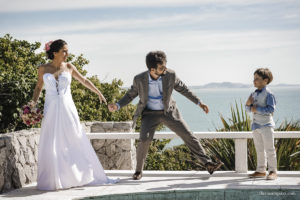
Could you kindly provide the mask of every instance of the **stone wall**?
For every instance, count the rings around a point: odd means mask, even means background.
[[[25,185],[32,182],[36,182],[37,174],[37,158],[39,137],[40,129],[31,129],[18,131],[5,134],[0,134],[0,193],[2,193],[16,188],[20,188]],[[134,144],[135,140],[134,139],[122,140],[101,140],[93,139],[91,142],[105,170],[106,169],[134,169],[135,165],[135,160],[136,153]],[[83,122],[82,124],[87,133],[90,132],[132,132],[131,128],[132,122]]]
[[[119,139],[115,140],[111,139],[107,139],[103,140],[93,139],[91,142],[93,146],[104,169],[113,170],[131,170],[135,169],[136,157],[136,150],[134,145],[135,141],[134,139]],[[131,132],[133,131],[131,127],[133,122],[95,122],[91,123],[85,123],[87,133],[88,132],[108,132],[106,133],[113,132]]]
[[[39,129],[30,129],[4,134],[0,134],[0,193],[16,188],[20,188],[26,184],[36,181],[37,171],[37,150],[39,139]]]

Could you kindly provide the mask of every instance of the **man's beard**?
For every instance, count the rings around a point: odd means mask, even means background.
[[[165,76],[165,72],[164,72],[161,74],[155,73],[156,75],[160,77],[161,76]]]

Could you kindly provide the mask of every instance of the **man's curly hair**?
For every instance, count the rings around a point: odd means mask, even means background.
[[[150,72],[151,68],[157,69],[157,65],[159,64],[163,64],[163,62],[167,62],[166,54],[162,51],[152,51],[148,53],[146,57],[146,63],[147,67],[149,70]]]

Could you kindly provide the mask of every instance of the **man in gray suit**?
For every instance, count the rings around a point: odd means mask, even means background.
[[[165,53],[161,51],[154,51],[147,54],[146,59],[146,63],[148,70],[135,76],[134,79],[133,84],[126,94],[115,104],[109,104],[108,107],[111,112],[116,111],[130,103],[135,97],[139,96],[140,99],[135,113],[133,119],[133,128],[135,127],[136,121],[139,116],[142,115],[140,138],[137,149],[137,164],[133,179],[138,180],[142,178],[142,172],[149,147],[154,135],[156,129],[161,122],[176,133],[185,143],[191,151],[207,169],[210,174],[222,166],[222,162],[214,162],[206,155],[205,151],[197,139],[193,134],[181,116],[177,108],[176,103],[171,96],[174,89],[186,97],[200,107],[205,113],[209,113],[209,108],[195,95],[191,92],[183,82],[179,79],[174,71],[166,68],[167,59]]]

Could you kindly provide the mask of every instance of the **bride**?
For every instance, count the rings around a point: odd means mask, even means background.
[[[38,80],[36,85],[31,103],[35,106],[38,100],[44,84],[46,92],[44,108],[44,117],[42,121],[39,145],[38,150],[38,167],[37,188],[40,190],[55,190],[68,188],[85,185],[112,184],[118,182],[120,179],[114,180],[110,179],[106,176],[102,166],[90,142],[81,126],[79,116],[72,98],[70,87],[72,77],[77,80],[87,88],[98,95],[101,103],[104,102],[106,105],[106,100],[99,90],[96,88],[92,82],[82,76],[72,64],[66,62],[68,55],[68,47],[66,42],[62,40],[55,40],[54,42],[50,42],[45,45],[45,49],[48,57],[52,62],[42,65],[38,69]]]

